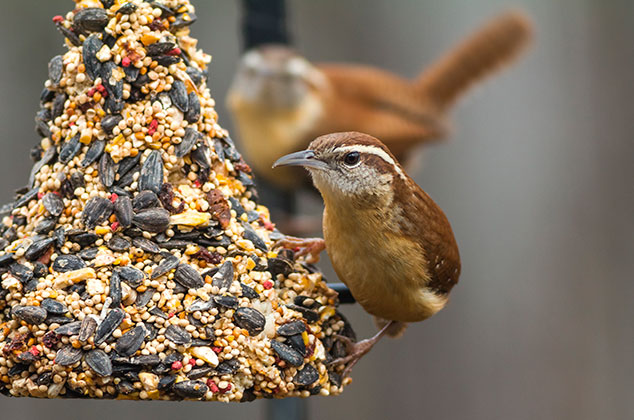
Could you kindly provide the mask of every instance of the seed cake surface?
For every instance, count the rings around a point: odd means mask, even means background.
[[[141,1],[77,0],[75,10],[52,20],[64,38],[68,52],[52,58],[35,123],[42,140],[32,150],[34,165],[27,186],[19,191],[15,201],[0,208],[0,392],[11,396],[244,401],[258,398],[339,394],[342,390],[341,368],[328,368],[328,361],[345,355],[345,348],[335,335],[355,336],[353,330],[337,309],[337,294],[328,288],[320,273],[287,250],[274,250],[274,242],[281,235],[270,221],[268,210],[259,204],[251,173],[226,131],[220,128],[206,81],[210,57],[198,49],[188,27],[196,21],[195,10],[188,0]]]

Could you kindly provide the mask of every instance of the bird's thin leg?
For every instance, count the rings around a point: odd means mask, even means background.
[[[309,263],[315,263],[319,261],[319,255],[325,248],[325,241],[321,238],[299,238],[290,236],[286,236],[277,242],[276,242],[275,246],[291,249],[295,251],[295,256],[298,257],[307,255],[308,256],[306,260]]]
[[[353,366],[366,354],[371,350],[374,346],[387,332],[390,326],[396,322],[394,321],[390,321],[376,334],[372,337],[355,343],[350,338],[343,336],[337,336],[336,338],[343,342],[346,346],[348,355],[330,362],[329,365],[340,365],[342,364],[346,366],[343,375],[344,378],[348,376]]]

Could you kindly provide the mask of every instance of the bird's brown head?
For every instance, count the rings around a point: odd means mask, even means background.
[[[247,51],[242,58],[231,88],[231,93],[240,97],[254,105],[261,105],[267,109],[273,108],[282,110],[299,106],[312,90],[321,86],[326,82],[324,76],[304,58],[291,49],[281,45],[267,45]]]
[[[398,178],[404,181],[408,179],[402,168],[386,146],[379,140],[369,135],[356,132],[345,132],[325,135],[314,140],[306,150],[287,155],[277,160],[273,167],[292,165],[305,167],[311,174],[315,185],[326,199],[340,200],[351,199],[358,203],[374,201],[378,198],[392,196],[394,180]]]

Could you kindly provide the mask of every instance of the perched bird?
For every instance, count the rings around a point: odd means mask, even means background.
[[[519,12],[507,12],[493,19],[426,69],[412,81],[383,70],[366,66],[347,64],[312,64],[289,48],[278,45],[265,46],[249,51],[244,55],[227,97],[227,104],[236,125],[242,147],[249,163],[260,177],[280,189],[293,190],[308,184],[308,178],[294,168],[283,168],[272,172],[271,166],[278,156],[305,148],[314,137],[332,132],[361,131],[380,138],[401,162],[406,160],[415,146],[445,137],[448,131],[447,115],[455,101],[465,93],[470,86],[486,77],[518,55],[531,37],[531,24],[525,15]]]
[[[346,343],[351,347],[347,357],[336,362],[346,364],[346,374],[359,359],[384,335],[399,336],[408,323],[421,321],[433,315],[446,305],[449,293],[458,280],[461,268],[458,248],[450,225],[443,211],[407,174],[387,147],[379,140],[369,135],[356,132],[345,132],[322,136],[314,140],[306,150],[290,154],[277,160],[273,167],[302,166],[308,170],[316,187],[321,193],[325,206],[323,217],[323,239],[286,238],[278,243],[278,247],[302,247],[302,254],[310,254],[314,260],[325,247],[338,276],[349,288],[355,299],[366,311],[375,316],[383,328],[372,338],[355,343]]]

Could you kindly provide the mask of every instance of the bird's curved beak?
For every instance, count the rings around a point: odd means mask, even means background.
[[[325,162],[317,158],[316,157],[314,151],[310,150],[306,150],[302,151],[289,154],[280,158],[274,163],[272,167],[275,168],[281,166],[302,166],[306,168],[317,169],[325,169],[329,166]]]

